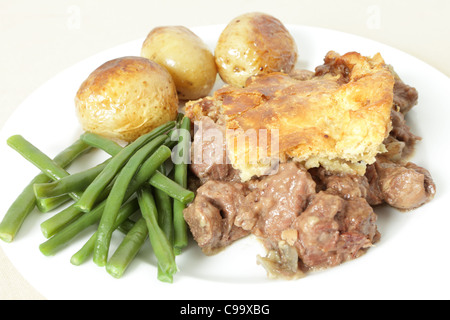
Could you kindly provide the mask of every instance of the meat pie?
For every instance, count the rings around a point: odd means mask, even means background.
[[[377,205],[386,204],[401,210],[414,209],[432,200],[437,190],[429,171],[409,161],[409,157],[420,137],[416,136],[406,122],[405,115],[417,102],[417,91],[403,82],[390,66],[386,65],[379,54],[370,59],[353,52],[342,56],[330,51],[326,56],[324,64],[311,71],[295,70],[287,74],[276,72],[249,78],[244,88],[225,86],[209,97],[186,103],[186,114],[200,129],[194,132],[191,171],[199,180],[196,199],[184,211],[185,218],[195,239],[205,254],[212,254],[236,240],[251,234],[261,239],[267,250],[267,256],[256,258],[271,277],[296,278],[303,276],[305,271],[332,267],[362,255],[381,238],[376,224],[377,216],[374,210]],[[261,161],[254,163],[247,161],[252,153],[270,158],[274,155],[271,143],[262,147],[254,142],[261,142],[262,136],[258,134],[256,140],[249,139],[241,146],[234,143],[248,130],[279,129],[278,165]],[[209,135],[208,131],[219,133],[216,137]],[[244,162],[237,162],[238,156],[243,156]]]

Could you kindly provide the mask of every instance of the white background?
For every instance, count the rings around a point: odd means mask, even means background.
[[[323,27],[351,33],[373,39],[406,52],[420,59],[449,76],[450,72],[450,61],[447,56],[450,51],[450,24],[448,17],[450,10],[450,1],[446,0],[289,0],[239,0],[215,1],[193,0],[189,1],[175,0],[156,1],[132,0],[122,1],[112,0],[0,0],[0,130],[23,100],[48,80],[63,70],[81,60],[101,51],[132,40],[143,38],[154,27],[162,25],[184,25],[189,27],[216,24],[226,24],[237,15],[251,11],[260,11],[272,14],[284,23]],[[0,249],[0,299],[41,299],[45,298],[27,283]],[[298,43],[300,56],[303,44]]]

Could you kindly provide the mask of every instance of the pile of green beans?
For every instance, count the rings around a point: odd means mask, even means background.
[[[27,216],[36,208],[39,213],[57,212],[40,224],[41,230],[46,240],[39,246],[39,250],[46,256],[54,255],[93,224],[98,227],[81,248],[72,255],[70,262],[74,265],[80,265],[90,259],[99,266],[104,266],[107,272],[115,278],[120,278],[148,239],[157,260],[157,277],[160,281],[172,283],[174,274],[178,271],[175,259],[182,249],[187,246],[187,227],[181,211],[194,199],[194,193],[187,189],[187,159],[189,145],[186,132],[190,132],[190,120],[180,114],[176,121],[169,122],[140,137],[136,140],[123,147],[111,140],[90,132],[83,133],[77,141],[58,155],[53,160],[20,135],[11,136],[6,143],[42,171],[31,181],[13,203],[0,223],[0,239],[9,242],[13,240]],[[92,149],[100,149],[110,155],[109,159],[91,168],[71,174],[64,169],[83,154]],[[124,234],[120,244],[113,253],[109,252],[113,233],[117,230]],[[172,150],[183,155],[182,161],[172,164]],[[64,208],[56,210],[69,201],[73,202]],[[173,178],[169,178],[170,169],[173,170]]]

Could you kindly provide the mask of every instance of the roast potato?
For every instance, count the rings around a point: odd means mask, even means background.
[[[254,12],[241,15],[232,20],[222,32],[218,40],[215,50],[215,59],[219,74],[223,81],[232,85],[243,87],[247,79],[252,76],[264,73],[277,72],[284,72],[288,73],[292,70],[296,63],[298,54],[297,46],[292,36],[282,23],[274,17],[263,13]]]
[[[160,125],[175,119],[178,112],[178,98],[174,82],[169,73],[157,63],[142,57],[135,57],[129,56],[116,59],[107,62],[92,72],[79,88],[75,98],[76,113],[84,130],[96,133],[115,140],[130,142]]]
[[[196,100],[209,94],[216,80],[217,74],[217,70],[213,55],[205,43],[197,35],[187,28],[183,26],[164,26],[155,28],[148,34],[142,46],[141,52],[141,56],[145,57],[158,63],[166,68],[173,77],[178,93],[180,99],[185,100]]]

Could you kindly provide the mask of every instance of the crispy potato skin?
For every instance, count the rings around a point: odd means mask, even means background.
[[[75,97],[76,112],[83,129],[116,140],[130,142],[160,125],[176,118],[178,110],[178,98],[174,82],[169,73],[157,63],[145,58],[129,56],[112,60],[105,63],[91,73],[81,85]]]
[[[148,34],[142,46],[141,52],[141,56],[145,57],[158,63],[166,68],[174,79],[180,100],[191,100],[201,98],[209,94],[214,85],[217,75],[217,70],[213,55],[205,43],[197,35],[187,28],[183,26],[165,26],[155,28]]]
[[[296,63],[298,55],[297,46],[292,36],[282,23],[274,17],[263,13],[254,12],[256,13],[248,13],[235,18],[228,24],[221,34],[215,49],[215,59],[219,74],[223,81],[229,84],[236,86],[243,87],[246,81],[250,76],[274,72],[283,72],[288,73],[292,70]]]

